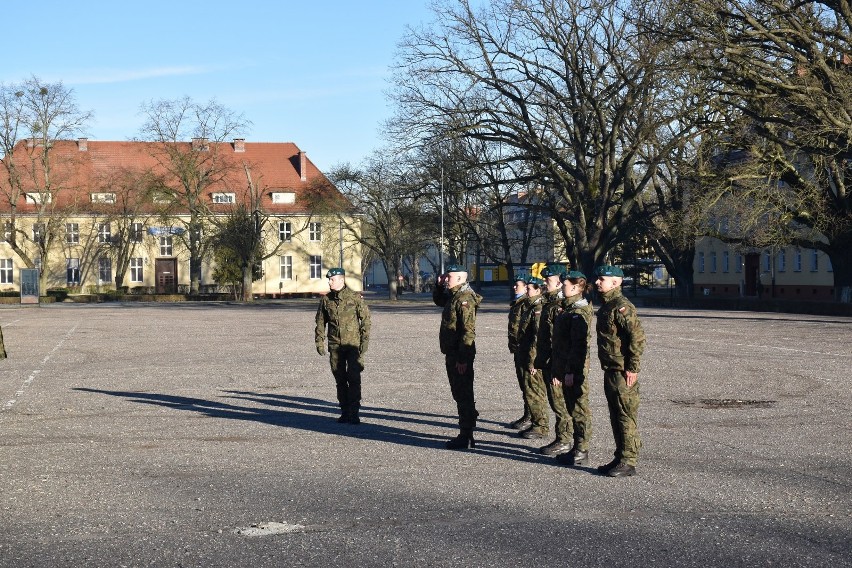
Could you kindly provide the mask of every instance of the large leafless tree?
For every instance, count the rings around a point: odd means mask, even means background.
[[[692,50],[693,60],[712,82],[727,121],[720,126],[728,133],[728,147],[719,147],[723,155],[738,156],[727,165],[727,188],[731,204],[747,205],[747,214],[737,218],[743,235],[758,233],[795,246],[818,249],[826,253],[832,261],[836,298],[852,302],[852,98],[852,46],[850,42],[852,6],[848,0],[790,2],[786,0],[709,0],[686,5],[676,18],[659,27],[672,31]]]
[[[189,213],[183,237],[190,256],[190,293],[198,294],[204,253],[211,241],[204,238],[204,227],[210,228],[205,191],[221,183],[241,169],[242,165],[233,160],[224,150],[231,139],[244,133],[250,124],[247,119],[213,100],[202,104],[185,97],[181,99],[152,101],[143,104],[141,108],[145,120],[140,132],[141,139],[155,143],[153,155],[166,173],[167,195]]]
[[[459,123],[457,135],[502,144],[504,159],[525,163],[543,192],[550,196],[548,203],[572,264],[590,272],[620,239],[650,181],[657,164],[669,151],[683,131],[690,130],[688,100],[665,88],[658,59],[666,46],[639,33],[623,2],[588,0],[496,0],[481,10],[464,0],[438,6],[433,27],[413,31],[401,46],[395,95],[400,109],[398,124],[405,132],[417,134],[438,124]],[[654,139],[664,125],[673,134],[669,140]]]

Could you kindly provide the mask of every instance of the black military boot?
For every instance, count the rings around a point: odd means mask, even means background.
[[[350,407],[349,414],[348,422],[355,425],[360,424],[359,411],[359,406],[354,406]]]
[[[625,477],[634,476],[636,473],[635,467],[631,465],[626,464],[622,462],[617,464],[616,466],[608,470],[604,475],[611,477]]]
[[[540,448],[539,451],[541,454],[549,456],[554,456],[568,452],[569,452],[572,446],[571,444],[563,442],[557,440],[549,444]]]
[[[574,467],[576,467],[588,465],[589,458],[588,451],[579,450],[578,448],[574,447],[567,453],[558,455],[556,458],[557,462],[563,465]]]
[[[530,416],[526,414],[520,418],[509,424],[509,428],[522,431],[530,427],[532,424]]]
[[[621,461],[617,459],[613,459],[612,461],[604,465],[598,466],[597,469],[598,472],[605,475],[609,471],[617,466]]]
[[[546,435],[547,431],[543,431],[535,428],[531,425],[530,427],[520,432],[519,436],[525,439],[532,439],[530,440],[538,439],[542,439]]]
[[[459,435],[447,441],[445,445],[447,449],[458,450],[471,448],[475,447],[475,441],[473,437],[472,430],[461,430]]]

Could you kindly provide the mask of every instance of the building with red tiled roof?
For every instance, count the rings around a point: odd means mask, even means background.
[[[349,229],[355,216],[351,204],[294,143],[252,143],[241,139],[217,143],[201,139],[177,143],[94,141],[83,139],[54,141],[48,149],[48,168],[43,167],[44,150],[31,140],[20,141],[13,152],[2,158],[6,176],[0,180],[0,219],[5,225],[5,240],[0,243],[0,291],[20,290],[20,268],[39,268],[42,289],[65,288],[83,292],[108,290],[120,285],[132,292],[188,292],[191,283],[190,248],[194,247],[201,266],[196,272],[199,292],[221,290],[223,283],[215,282],[216,265],[211,244],[219,226],[240,206],[252,213],[262,227],[262,277],[253,283],[254,295],[281,295],[326,292],[325,273],[328,267],[344,266],[350,288],[361,290],[361,251]]]

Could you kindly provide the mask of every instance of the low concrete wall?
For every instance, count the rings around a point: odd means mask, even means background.
[[[744,298],[709,298],[701,297],[690,300],[673,299],[660,297],[640,297],[633,300],[644,306],[651,307],[669,307],[695,309],[752,311],[759,312],[789,313],[834,316],[852,316],[852,304],[833,302],[797,301],[789,300]]]

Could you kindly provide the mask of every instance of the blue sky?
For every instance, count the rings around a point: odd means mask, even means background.
[[[47,82],[61,81],[73,90],[79,107],[95,114],[87,133],[92,140],[124,140],[136,136],[143,121],[138,109],[144,101],[190,97],[201,103],[213,99],[253,121],[246,141],[284,141],[296,143],[323,170],[346,161],[356,164],[381,144],[378,129],[391,112],[385,95],[396,46],[409,26],[415,27],[432,19],[425,0],[318,0],[299,2],[284,0],[148,0],[144,2],[116,0],[47,0],[40,2],[14,2],[3,7],[3,38],[7,53],[0,64],[0,83],[16,82],[34,75]]]

